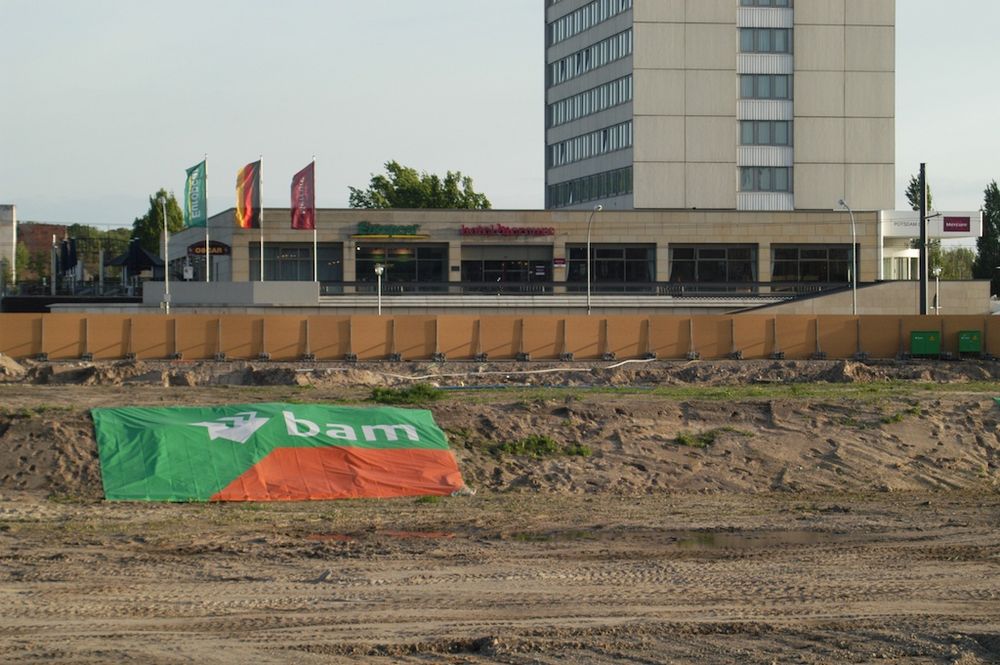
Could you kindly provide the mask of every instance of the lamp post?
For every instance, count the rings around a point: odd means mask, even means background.
[[[592,224],[595,214],[603,209],[603,205],[596,205],[590,213],[588,220],[586,250],[586,273],[587,295],[587,314],[591,315],[591,232]]]
[[[935,315],[940,315],[940,277],[942,270],[941,266],[936,266],[932,269],[932,273],[935,278],[935,298],[934,303]]]
[[[857,301],[857,260],[856,253],[857,249],[856,230],[855,216],[853,211],[843,198],[838,201],[838,209],[846,209],[849,213],[851,221],[852,240],[851,251],[851,264],[850,268],[852,279],[852,307],[853,315],[857,316],[858,312]]]
[[[165,289],[163,299],[163,306],[165,314],[169,315],[170,311],[170,302],[169,271],[169,240],[166,210],[166,198],[160,195],[159,199],[163,220],[164,250],[164,281]]]
[[[375,264],[374,270],[377,277],[377,308],[378,316],[381,316],[382,312],[382,295],[381,297],[382,289],[382,277],[385,270],[385,266],[381,264]]]

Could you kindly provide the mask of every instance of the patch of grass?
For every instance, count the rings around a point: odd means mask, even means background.
[[[415,501],[416,504],[436,504],[440,503],[444,500],[442,496],[434,495],[427,495],[418,497]]]
[[[511,441],[507,441],[494,446],[493,451],[497,455],[507,454],[518,456],[528,456],[538,458],[552,456],[559,453],[560,448],[556,441],[546,435],[531,435],[524,438]]]
[[[887,424],[900,423],[908,416],[914,416],[918,417],[922,415],[922,410],[918,405],[914,405],[908,408],[890,415],[886,416],[881,419],[881,424]]]
[[[524,438],[495,444],[488,450],[493,454],[499,457],[505,455],[528,457],[539,459],[548,457],[565,456],[588,457],[594,453],[586,444],[576,443],[561,446],[557,441],[546,435],[531,435]]]
[[[717,434],[714,430],[710,431],[697,433],[683,432],[679,432],[675,439],[675,443],[679,445],[692,448],[703,449],[715,442]]]
[[[578,443],[574,443],[566,446],[563,450],[564,454],[569,456],[590,457],[592,454],[592,450],[586,445]]]
[[[549,534],[539,533],[519,532],[511,535],[511,539],[516,541],[528,543],[549,542],[553,540],[553,537]]]
[[[679,432],[675,439],[675,443],[682,446],[699,449],[703,449],[715,443],[721,433],[729,433],[749,438],[755,435],[751,432],[740,430],[730,426],[726,426],[701,432]]]
[[[394,388],[374,387],[369,398],[370,401],[382,404],[424,404],[439,400],[445,396],[445,392],[425,383],[417,383],[403,388]]]

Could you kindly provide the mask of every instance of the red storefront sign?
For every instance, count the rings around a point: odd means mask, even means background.
[[[555,236],[555,227],[509,227],[499,224],[493,224],[491,225],[468,226],[462,225],[459,233],[463,236],[492,236],[515,237],[519,236],[536,237]]]

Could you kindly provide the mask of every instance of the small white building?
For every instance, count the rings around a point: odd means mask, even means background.
[[[919,211],[879,211],[879,247],[883,253],[879,264],[879,280],[919,280],[919,242],[920,238]],[[981,237],[983,232],[982,211],[930,211],[927,216],[927,239],[950,240],[973,239]]]

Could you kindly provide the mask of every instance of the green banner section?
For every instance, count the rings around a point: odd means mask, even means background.
[[[346,448],[376,450],[448,450],[447,438],[435,423],[429,411],[392,408],[367,408],[271,403],[194,408],[157,408],[135,407],[92,410],[106,499],[114,500],[206,501],[275,450],[283,448]]]
[[[184,201],[184,222],[186,227],[204,227],[207,223],[206,161],[204,161],[186,170],[185,196]]]

